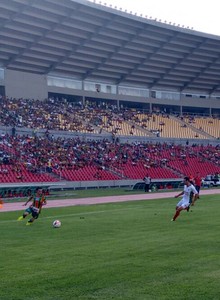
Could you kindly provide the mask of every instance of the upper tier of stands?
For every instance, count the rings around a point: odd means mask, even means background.
[[[207,139],[220,137],[220,120],[209,117],[190,117],[176,116],[158,112],[156,113],[145,113],[135,109],[126,109],[118,110],[116,106],[107,104],[99,105],[88,101],[84,107],[81,103],[71,103],[66,100],[48,99],[42,101],[27,99],[10,99],[4,96],[0,100],[0,125],[22,128],[26,128],[52,130],[60,130],[70,132],[93,133],[99,134],[107,132],[117,136],[121,135],[126,136],[139,136],[146,137],[155,136],[167,138]]]
[[[189,117],[184,117],[184,119],[185,123],[190,125],[197,129],[202,133],[207,133],[211,136],[217,138],[219,138],[220,136],[220,120],[217,118],[209,117],[187,116]]]

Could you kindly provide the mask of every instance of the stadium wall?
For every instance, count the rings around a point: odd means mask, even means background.
[[[126,180],[109,180],[87,181],[63,181],[54,183],[48,182],[41,182],[19,183],[0,183],[0,193],[2,189],[11,189],[18,190],[24,188],[29,188],[33,189],[39,186],[43,187],[44,188],[48,188],[51,190],[77,189],[83,189],[100,188],[129,187],[133,187],[137,186],[138,187],[134,189],[138,189],[143,190],[144,188],[144,183],[142,180],[134,179],[130,179]],[[182,178],[181,177],[178,179],[174,178],[160,179],[152,179],[152,184],[156,184],[161,183],[163,184],[172,183],[174,187],[176,184],[177,186],[182,182]]]
[[[157,142],[164,143],[187,145],[185,144],[191,145],[195,144],[200,145],[207,145],[211,143],[214,147],[220,144],[220,139],[190,139],[182,138],[184,139],[174,138],[164,138],[158,137],[132,136],[128,136],[118,135],[117,137],[120,143],[159,143]],[[76,132],[60,131],[50,130],[50,135],[56,138],[60,137],[67,138],[79,138],[83,140],[100,140],[105,139],[112,140],[112,134],[110,133],[95,134],[91,133],[84,133]],[[40,129],[20,128],[16,128],[16,133],[20,135],[39,136],[45,136],[46,129]],[[7,134],[12,135],[12,127],[6,126],[0,126],[0,134]]]
[[[43,100],[48,97],[49,92],[53,93],[57,93],[82,97],[82,99],[91,98],[98,99],[113,100],[117,101],[119,107],[119,101],[136,102],[144,104],[149,104],[150,110],[156,105],[171,106],[175,106],[179,107],[181,112],[184,107],[194,107],[203,108],[209,109],[211,115],[211,109],[220,109],[220,99],[212,98],[207,95],[207,98],[199,98],[195,96],[188,98],[182,93],[179,100],[175,99],[171,100],[167,99],[162,99],[147,97],[136,96],[126,95],[112,93],[97,92],[93,91],[83,90],[61,87],[49,86],[47,84],[47,75],[42,75],[5,69],[5,76],[4,80],[1,80],[1,84],[5,86],[5,90],[6,96],[10,97],[19,98],[21,97],[29,99],[36,99]],[[170,91],[165,91],[168,93]]]
[[[45,99],[48,97],[48,93],[46,76],[36,74],[17,71],[7,69],[6,71],[5,69],[5,88],[6,96],[16,98],[38,99],[41,100]]]
[[[185,107],[189,107],[208,108],[210,112],[212,108],[219,109],[220,105],[220,100],[208,98],[204,99],[200,99],[195,97],[187,98],[183,95],[182,95],[180,100],[169,100],[142,97],[126,95],[122,95],[110,94],[99,92],[76,90],[68,88],[52,87],[48,87],[48,92],[55,93],[77,96],[81,96],[83,98],[91,98],[98,99],[113,100],[118,101],[119,106],[119,101],[136,102],[144,104],[149,104],[151,110],[156,105],[172,106]]]

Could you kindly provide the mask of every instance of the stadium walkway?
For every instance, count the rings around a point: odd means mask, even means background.
[[[90,198],[70,199],[49,200],[48,199],[47,204],[44,208],[64,207],[70,206],[85,205],[89,205],[107,203],[124,202],[128,201],[149,200],[153,200],[171,198],[175,196],[175,195],[179,193],[176,190],[175,192],[153,193],[149,193],[130,195],[115,196],[97,197]],[[15,211],[24,210],[26,206],[23,206],[24,202],[15,202],[13,203],[5,203],[0,211],[0,212]],[[205,190],[201,190],[200,195],[209,195],[213,194],[215,195],[220,194],[220,189],[209,189]]]

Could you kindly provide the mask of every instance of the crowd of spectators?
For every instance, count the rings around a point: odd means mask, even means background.
[[[50,98],[44,100],[44,101],[20,98],[20,99],[5,97],[0,97],[0,125],[12,127],[15,134],[17,128],[30,128],[34,130],[40,129],[51,130],[57,130],[73,132],[96,133],[108,132],[116,136],[117,134],[134,135],[138,133],[134,130],[141,130],[146,133],[141,135],[145,135],[148,131],[160,138],[166,127],[166,120],[170,118],[170,115],[164,111],[154,109],[152,113],[146,111],[144,112],[138,109],[129,109],[122,106],[119,109],[116,104],[103,101],[96,102],[88,99],[83,105],[80,101],[67,101],[66,99]],[[189,123],[193,124],[195,120],[193,116],[188,116]],[[123,123],[127,124],[128,131],[123,130]],[[181,127],[187,127],[187,123],[182,123]],[[184,121],[184,117],[180,117],[180,120]],[[204,131],[200,128],[200,133]]]
[[[115,104],[111,104],[107,102],[86,101],[85,106],[80,102],[70,102],[65,99],[60,99],[50,98],[43,101],[28,99],[17,99],[5,97],[0,97],[0,125],[8,126],[12,127],[12,135],[7,134],[0,136],[0,175],[8,174],[7,164],[16,175],[17,180],[22,181],[24,175],[22,172],[23,168],[29,172],[36,174],[43,172],[51,174],[64,170],[78,170],[90,166],[97,166],[97,171],[94,175],[94,179],[102,179],[100,170],[115,171],[122,175],[121,171],[127,165],[135,166],[142,165],[148,172],[152,168],[162,167],[181,172],[172,162],[175,161],[181,161],[187,168],[190,158],[196,158],[200,164],[204,164],[208,162],[216,166],[220,167],[220,147],[197,145],[177,145],[166,143],[132,143],[120,144],[118,139],[106,140],[108,139],[86,141],[71,137],[55,137],[50,134],[50,130],[55,130],[80,132],[98,132],[101,134],[103,130],[110,131],[114,136],[121,132],[121,126],[123,122],[130,122],[130,134],[132,135],[136,125],[146,129],[148,121],[155,122],[157,114],[161,114],[164,120],[170,116],[164,112],[157,111],[152,114],[145,112],[143,119],[143,113],[135,109],[118,108]],[[31,135],[18,135],[15,128],[21,128],[23,127],[35,130],[39,128],[45,129],[45,136]],[[160,125],[161,129],[165,124],[162,119]],[[193,122],[193,118],[189,120]]]
[[[43,172],[54,173],[58,170],[78,170],[88,166],[96,166],[97,170],[120,171],[127,165],[133,166],[142,165],[148,172],[152,168],[162,167],[171,169],[175,172],[172,161],[182,161],[186,167],[189,159],[194,157],[201,165],[210,162],[215,166],[220,167],[220,146],[214,147],[210,145],[206,146],[200,145],[177,145],[166,143],[129,143],[123,144],[106,140],[90,140],[84,141],[78,138],[69,138],[49,136],[39,136],[17,135],[13,136],[7,134],[0,137],[0,173],[4,174],[7,170],[6,165],[12,166],[10,167],[17,175],[17,179],[22,180],[22,169],[24,168],[28,171],[35,174]],[[94,175],[94,179],[99,179],[99,171]]]
[[[25,128],[38,129],[55,130],[72,131],[93,132],[94,128],[89,124],[85,122],[85,117],[83,113],[84,108],[78,103],[73,103],[69,102],[65,99],[48,98],[43,101],[30,99],[19,99],[4,97],[0,97],[0,125],[7,126],[14,128]],[[81,118],[82,113],[84,118]]]

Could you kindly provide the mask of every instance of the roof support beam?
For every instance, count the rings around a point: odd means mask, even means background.
[[[168,90],[172,89],[178,92],[183,91],[194,91],[219,94],[220,90],[220,39],[205,33],[199,33],[186,29],[167,25],[115,11],[84,0],[0,0],[3,15],[0,19],[0,66],[10,69],[44,74],[51,72],[63,76],[74,77],[78,79],[121,84],[127,83],[133,85],[153,89],[160,87]]]
[[[151,58],[160,51],[161,51],[161,49],[171,42],[178,34],[178,32],[176,32],[172,35],[174,36],[169,37],[165,42],[160,43],[160,46],[156,48],[155,49],[151,54],[147,54],[145,58],[141,59],[139,63],[135,65],[136,66],[127,73],[121,76],[119,80],[118,80],[116,84],[120,84],[130,75],[135,71],[139,69],[139,67],[140,67]]]
[[[220,89],[220,84],[213,86],[213,88],[209,91],[209,95],[211,95],[216,91],[219,89]]]
[[[29,0],[27,4],[19,4],[21,5],[18,10],[18,11],[12,14],[9,19],[4,21],[0,23],[0,31],[1,31],[9,24],[13,22],[16,18],[17,17],[21,16],[25,10],[29,8],[29,7],[34,5],[35,2],[37,2],[37,0]]]
[[[79,43],[80,44],[76,46],[74,45],[71,50],[66,52],[66,54],[58,59],[56,63],[52,64],[46,71],[45,73],[47,74],[55,70],[63,61],[82,48],[88,40],[92,40],[92,38],[96,36],[103,28],[104,27],[108,27],[113,21],[116,17],[117,16],[113,16],[112,19],[104,21],[101,25],[100,27],[99,25],[93,33],[89,33],[86,38]]]
[[[206,41],[204,38],[203,42],[199,43],[196,48],[194,48],[190,51],[184,55],[183,56],[182,58],[177,61],[177,63],[173,64],[172,64],[171,68],[167,69],[159,78],[154,80],[153,82],[149,87],[149,88],[153,88],[156,84],[158,84],[161,79],[162,81],[165,77],[165,76],[169,75],[169,73],[177,67],[189,57],[197,50],[203,45],[204,45]]]
[[[26,48],[21,49],[16,55],[11,56],[11,57],[4,65],[5,68],[9,67],[9,66],[19,58],[23,56],[29,50],[36,45],[41,41],[49,34],[58,28],[67,18],[72,16],[75,12],[73,10],[69,10],[68,9],[67,14],[68,15],[60,17],[57,23],[53,23],[50,27],[50,28],[44,31],[42,35],[36,38],[33,42],[29,43],[27,43]],[[80,9],[80,7],[78,4],[78,9]]]
[[[115,47],[115,50],[109,54],[106,58],[102,59],[102,61],[100,63],[96,64],[95,68],[92,69],[85,73],[85,74],[82,78],[82,80],[86,80],[92,73],[100,68],[109,60],[116,54],[121,50],[124,48],[138,36],[146,30],[147,26],[146,25],[142,28],[137,30],[135,34],[131,35],[128,40],[123,42],[120,47]]]
[[[180,92],[183,92],[183,90],[187,89],[188,86],[194,82],[206,71],[212,66],[216,64],[215,63],[220,59],[220,54],[217,58],[213,59],[211,63],[207,63],[205,68],[202,68],[200,72],[189,81],[187,82],[181,87]]]

